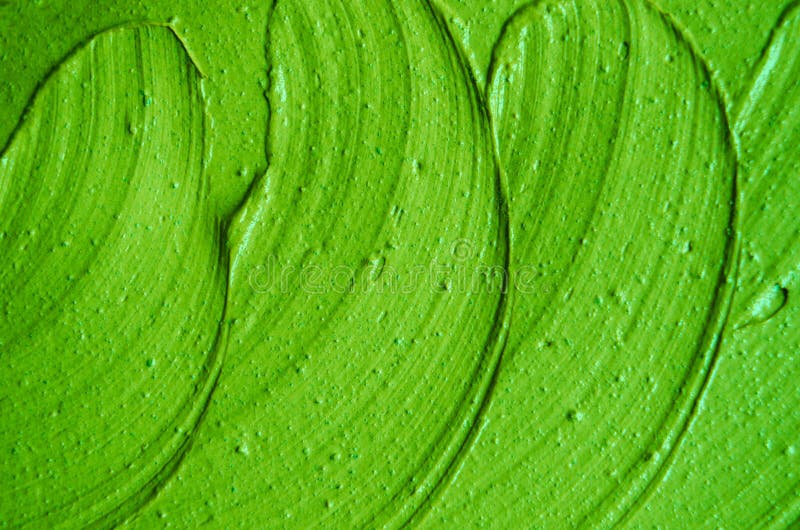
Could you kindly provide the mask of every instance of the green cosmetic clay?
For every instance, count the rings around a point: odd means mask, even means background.
[[[800,203],[800,7],[790,1],[512,0],[288,0],[231,2],[0,0],[0,528],[797,528],[800,523]]]

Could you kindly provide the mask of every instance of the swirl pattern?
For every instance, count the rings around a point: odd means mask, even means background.
[[[164,0],[146,6],[109,0],[106,11],[77,6],[65,18],[74,22],[42,55],[67,54],[55,67],[19,49],[54,12],[52,7],[0,2],[0,66],[13,74],[0,91],[10,110],[0,132],[8,141],[0,156],[0,383],[0,527],[498,527],[667,527],[786,528],[800,518],[798,320],[800,129],[800,10],[794,1],[749,8],[760,16],[739,16],[732,0],[716,11],[702,1],[693,12],[685,0],[506,0],[470,3],[459,0],[214,2],[203,11]],[[7,20],[28,16],[30,29],[11,28]],[[20,120],[21,101],[37,87]],[[747,42],[736,34],[744,27],[755,35]]]

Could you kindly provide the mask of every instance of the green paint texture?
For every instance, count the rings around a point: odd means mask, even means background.
[[[0,528],[793,528],[800,524],[800,200],[800,9],[797,2],[651,0],[420,0],[231,2],[4,0],[0,10]]]

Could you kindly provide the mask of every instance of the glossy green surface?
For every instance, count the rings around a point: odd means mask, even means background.
[[[0,156],[0,502],[0,527],[287,527],[788,528],[800,518],[800,373],[797,292],[800,258],[800,11],[787,3],[600,0],[388,2],[300,1],[179,6],[169,2],[41,2],[0,2],[0,142],[8,142]]]

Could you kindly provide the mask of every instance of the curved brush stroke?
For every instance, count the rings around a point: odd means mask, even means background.
[[[205,152],[204,140],[205,111],[200,80],[203,76],[174,29],[167,25],[156,23],[138,23],[117,26],[101,33],[82,43],[72,50],[65,60],[53,69],[37,89],[19,123],[3,151],[3,169],[11,172],[18,171],[32,160],[25,157],[26,142],[30,127],[39,127],[40,119],[37,106],[56,101],[52,92],[59,90],[81,90],[72,87],[76,81],[75,73],[87,68],[92,80],[83,85],[83,90],[91,90],[97,71],[106,74],[105,70],[119,56],[130,57],[124,53],[131,52],[136,58],[139,69],[128,71],[139,75],[118,88],[120,96],[104,94],[109,100],[101,102],[107,107],[118,107],[112,112],[97,116],[91,115],[86,134],[92,139],[94,121],[106,127],[117,127],[119,118],[127,112],[139,113],[143,118],[141,132],[132,121],[127,127],[129,137],[116,137],[124,151],[116,153],[122,160],[96,160],[91,157],[107,148],[94,144],[88,149],[70,145],[75,152],[77,165],[69,165],[69,171],[88,172],[74,174],[79,178],[97,178],[91,185],[101,185],[124,168],[125,157],[132,153],[134,160],[130,168],[130,174],[136,176],[138,171],[142,181],[134,183],[136,193],[154,193],[150,201],[169,200],[169,196],[161,188],[177,190],[182,183],[186,191],[175,192],[196,209],[194,219],[187,225],[190,236],[206,241],[190,249],[195,254],[185,256],[190,260],[212,259],[210,263],[195,263],[185,264],[187,268],[199,266],[199,275],[212,283],[216,270],[227,271],[227,258],[221,253],[214,262],[214,240],[219,241],[221,235],[203,232],[214,222],[208,217],[205,197],[208,192],[208,183],[202,174]],[[176,415],[163,427],[158,435],[143,446],[138,454],[132,455],[126,471],[110,477],[106,483],[94,485],[90,490],[82,492],[73,505],[49,506],[43,515],[52,524],[60,517],[66,517],[92,527],[113,526],[123,521],[151,499],[161,485],[171,477],[191,444],[193,436],[204,416],[222,367],[227,332],[225,323],[208,314],[199,317],[214,328],[195,331],[199,335],[193,347],[200,347],[202,334],[206,331],[211,332],[210,348],[190,389],[177,409]],[[59,285],[60,293],[54,291],[47,307],[50,314],[47,318],[25,324],[27,328],[20,329],[16,322],[13,328],[3,329],[0,338],[5,348],[24,343],[34,331],[44,324],[51,326],[59,319],[68,300],[75,294]],[[161,119],[159,132],[170,131],[169,119],[184,118],[194,119],[184,131],[184,138],[171,138],[170,150],[183,149],[186,157],[171,159],[169,151],[153,152],[149,142],[159,141],[159,134],[148,134],[149,119]],[[171,61],[181,62],[178,53],[184,53],[184,62],[179,67],[185,68],[187,99],[171,102],[175,105],[166,110],[162,104],[176,95],[165,88],[167,80],[158,80],[158,76],[174,75],[176,81],[180,81],[181,70],[161,72],[159,66],[167,70]],[[118,207],[111,199],[99,206],[89,204],[87,208],[106,208],[109,203],[118,208],[115,219],[122,219],[118,226],[111,225],[101,240],[102,245],[121,245],[115,237],[126,237],[126,231],[137,227],[126,227],[123,223],[128,221],[123,209],[128,207],[124,195]],[[43,260],[41,266],[32,273],[39,281],[50,282],[49,277],[43,275],[56,268],[73,266],[69,261],[61,263]],[[29,191],[14,192],[14,186],[20,184],[12,177],[4,186],[0,185],[0,200],[20,201],[20,197]],[[18,509],[26,510],[16,524],[34,524],[34,512],[15,494],[14,503]],[[135,157],[155,156],[158,162],[175,161],[176,167],[170,168],[178,174],[164,174],[162,168],[156,168],[150,160]],[[120,248],[118,258],[124,257],[141,244],[159,244],[141,238]],[[145,108],[150,105],[152,97],[165,99],[154,104],[155,111],[146,108],[139,110],[134,106],[132,110],[124,108],[140,97]],[[172,243],[179,246],[186,233],[168,233],[160,244]],[[146,219],[147,208],[158,209],[156,204],[133,204],[132,209],[140,208],[142,222],[153,222]],[[65,216],[87,214],[87,219],[92,220],[92,210],[67,209]],[[108,193],[124,192],[126,186],[107,182]],[[76,108],[88,104],[90,113],[100,112],[91,99],[93,92],[88,100],[77,104]],[[219,282],[218,296],[224,313],[225,283]],[[143,91],[156,79],[159,83],[156,93],[148,94]],[[149,280],[147,276],[140,274],[143,269],[133,269],[131,281],[142,275],[140,282]],[[171,249],[164,252],[166,259],[175,259],[182,254],[177,246],[174,257]],[[179,278],[171,278],[173,289],[182,289],[186,287]],[[75,122],[64,127],[75,127],[75,131],[83,132],[84,123]],[[160,63],[155,66],[150,62],[154,57],[152,47],[158,51]],[[6,283],[15,281],[15,277],[0,273],[0,277]],[[192,299],[197,311],[203,311],[204,302]],[[168,326],[165,337],[178,331],[177,325]],[[165,186],[165,177],[177,179],[175,185]],[[132,288],[152,289],[150,285],[133,284]],[[113,384],[113,374],[105,373],[104,380]],[[135,142],[137,137],[140,141],[128,152],[127,142]],[[122,334],[130,322],[127,318],[118,332]],[[155,295],[169,297],[169,287]],[[65,119],[68,113],[61,111],[54,119]],[[117,281],[121,283],[129,279],[123,272]],[[205,289],[205,282],[198,282],[193,288]],[[164,279],[169,271],[159,270],[159,278]],[[113,484],[122,477],[127,487]],[[111,83],[99,90],[113,90],[115,86]],[[186,171],[195,173],[184,174],[180,164],[188,164]],[[94,257],[96,261],[103,257],[101,248]],[[74,192],[73,198],[86,199],[86,196]],[[113,164],[113,169],[102,170],[104,164]],[[24,220],[24,209],[18,211],[17,216]],[[97,67],[91,61],[102,55]],[[184,85],[179,82],[174,85],[179,92]],[[16,218],[13,214],[6,222],[14,223]],[[142,95],[132,93],[138,85]],[[173,296],[183,296],[186,292],[173,292]],[[118,71],[120,80],[128,72]],[[64,103],[72,103],[68,96],[64,95]],[[92,296],[100,296],[95,285]],[[89,272],[93,266],[93,262],[87,262]],[[130,344],[131,349],[142,346],[141,342],[135,346]],[[98,450],[107,451],[105,443]],[[155,68],[145,73],[144,67]],[[128,214],[135,221],[138,215]],[[84,229],[96,229],[92,224]],[[142,55],[145,47],[149,56]],[[214,299],[213,290],[207,294]],[[6,510],[5,516],[10,516],[12,512]],[[165,149],[162,144],[154,149]],[[7,404],[17,409],[18,404]],[[17,289],[18,297],[24,292]],[[175,45],[181,50],[171,49]],[[179,206],[174,212],[180,213]],[[164,114],[169,110],[174,114]],[[108,146],[113,150],[118,146]],[[19,203],[11,202],[11,207]],[[88,56],[89,62],[83,62]]]

